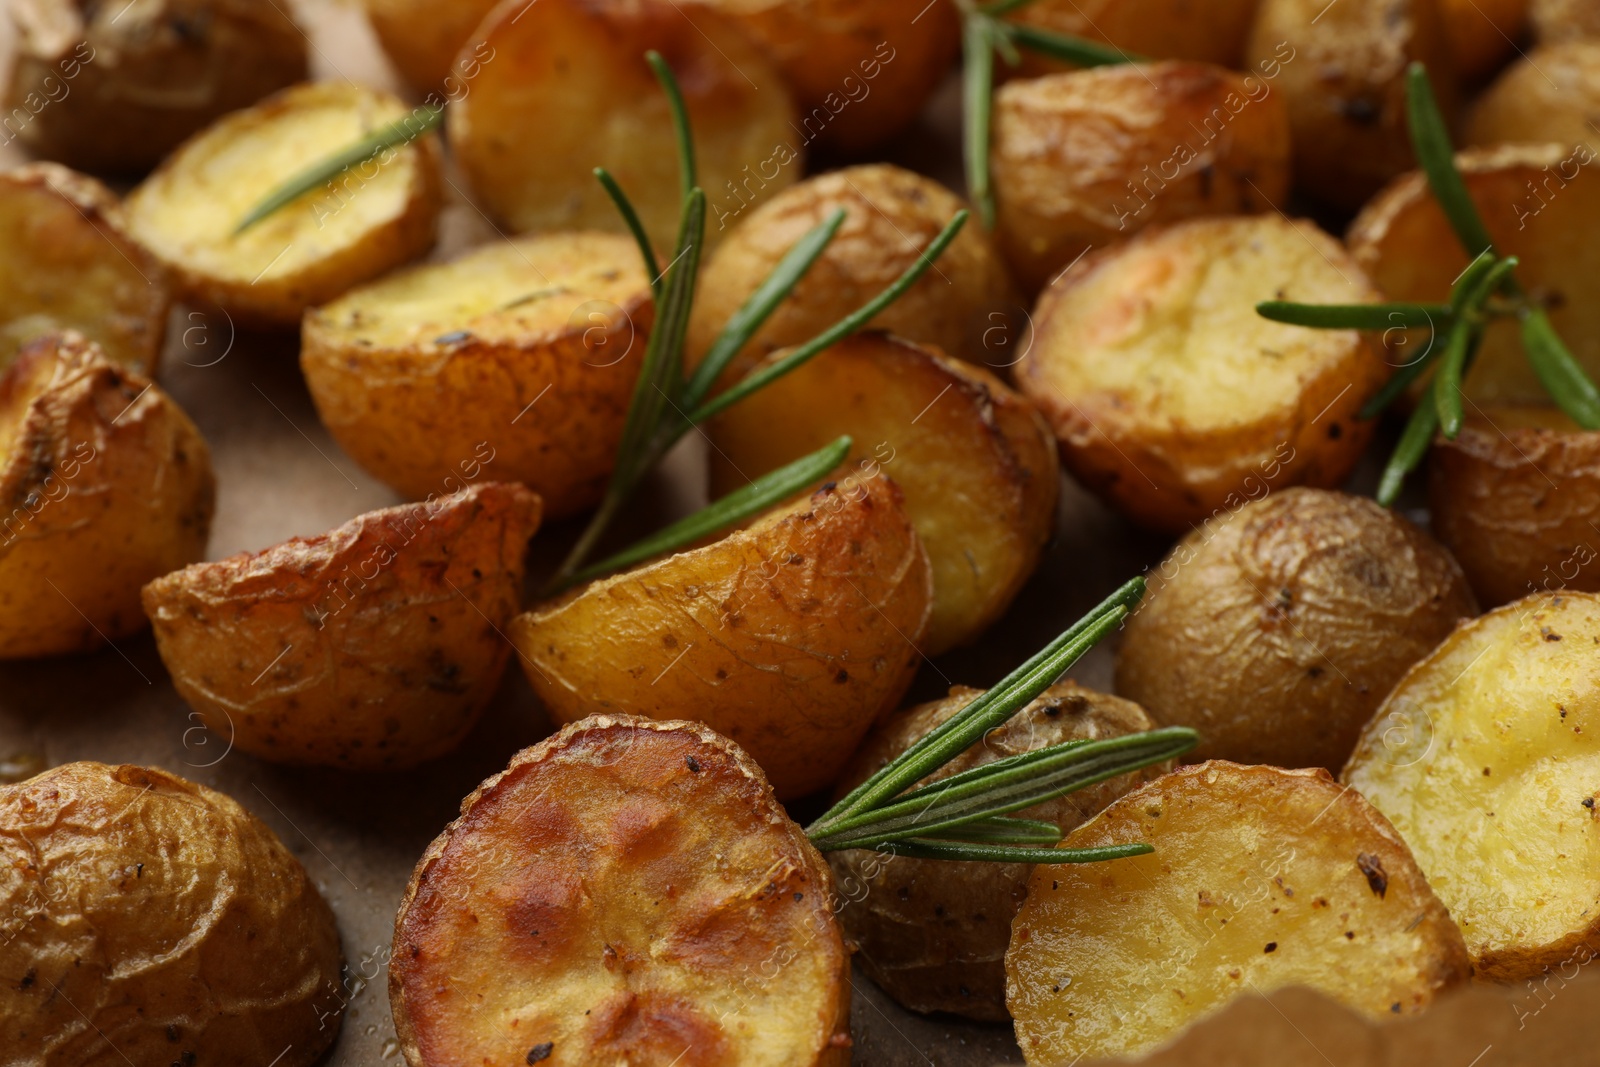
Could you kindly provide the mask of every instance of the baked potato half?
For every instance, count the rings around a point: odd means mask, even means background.
[[[17,41],[5,101],[5,141],[13,136],[33,155],[94,172],[138,173],[149,170],[182,141],[217,118],[306,78],[308,39],[284,5],[274,0],[148,0],[108,4],[97,0],[13,0],[9,7]]]
[[[662,719],[693,717],[740,744],[760,764],[781,800],[802,796],[831,785],[872,723],[900,700],[916,669],[933,595],[931,571],[898,487],[882,474],[829,483],[812,496],[777,510],[721,540],[581,587],[515,618],[508,632],[537,695],[556,722],[573,723],[598,709]]]
[[[1108,43],[1132,55],[1160,59],[1194,60],[1234,69],[1241,65],[1245,41],[1259,0],[1207,0],[1204,4],[1179,0],[1035,0],[1006,18],[1047,31]],[[1023,51],[1021,73],[1030,77],[1068,69],[1066,64],[1030,51]]]
[[[215,488],[208,447],[191,420],[165,392],[135,371],[108,362],[97,346],[75,333],[46,336],[30,343],[0,377],[0,615],[0,660],[90,651],[142,630],[146,623],[138,592],[147,581],[204,556],[213,512]]]
[[[231,798],[158,769],[77,761],[0,789],[0,969],[0,1044],[9,1063],[34,1067],[81,1067],[133,1063],[250,1064],[310,1067],[333,1041],[340,1021],[341,950],[333,914],[302,866],[270,830]]]
[[[131,231],[167,266],[181,295],[218,305],[242,325],[295,326],[304,311],[422,254],[431,246],[442,201],[440,159],[436,136],[429,134],[346,170],[339,180],[304,195],[241,232],[235,230],[251,209],[296,174],[411,113],[398,98],[345,81],[297,85],[246,110],[235,111],[188,141],[128,196],[126,207]]]
[[[1030,1064],[1059,1064],[1143,1054],[1243,993],[1267,994],[1288,986],[1307,986],[1376,1021],[1419,1013],[1446,989],[1467,981],[1471,969],[1461,934],[1393,826],[1355,790],[1342,787],[1323,770],[1287,770],[1214,761],[1183,768],[1124,796],[1064,839],[1061,847],[1080,848],[1144,841],[1155,853],[1096,864],[1035,867],[1014,924],[1006,960],[1008,1001],[1024,1056]]]
[[[1341,768],[1366,723],[1393,685],[1478,607],[1460,567],[1446,549],[1406,519],[1362,496],[1291,487],[1210,520],[1184,538],[1150,576],[1150,590],[1126,628],[1116,659],[1115,690],[1142,705],[1164,724],[1192,726],[1202,737],[1194,756],[1291,767]]]
[[[1004,961],[1012,920],[1025,894],[1032,865],[926,860],[862,850],[843,850],[828,854],[838,888],[839,917],[847,935],[857,946],[861,969],[902,1006],[921,1012],[942,1011],[988,1021],[1007,1021]],[[924,782],[1059,743],[1104,739],[1154,729],[1151,719],[1134,703],[1066,681],[1058,683]],[[982,694],[980,690],[957,686],[945,698],[898,712],[869,735],[841,780],[840,794],[856,786]],[[1156,767],[1117,777],[1015,814],[1019,817],[1052,822],[1068,833],[1121,795],[1170,768]]]
[[[231,739],[234,748],[272,761],[366,770],[406,769],[454,749],[498,687],[511,648],[500,631],[520,607],[525,549],[541,518],[538,497],[520,485],[489,483],[423,502],[367,513],[319,537],[291,540],[257,553],[194,565],[152,581],[143,591],[143,605],[152,622],[158,649],[178,691],[213,734]]]
[[[160,355],[171,297],[162,265],[128,235],[116,195],[96,180],[55,164],[37,163],[0,173],[0,367],[12,359],[24,343],[47,333],[74,329],[99,346],[108,360],[148,376],[154,374]]]
[[[1600,4],[1593,0],[1530,0],[1530,21],[1535,41],[1540,44],[1576,39],[1600,38]]]
[[[551,518],[566,517],[598,503],[611,472],[655,310],[636,245],[626,236],[598,233],[563,233],[490,242],[448,263],[422,265],[389,275],[306,314],[302,328],[301,366],[320,417],[340,446],[370,473],[408,497],[420,499],[460,476],[463,463],[487,456],[496,479],[522,482],[539,493]]]
[[[1018,280],[1033,294],[1088,248],[1112,244],[1151,224],[1193,217],[1268,211],[1288,197],[1290,163],[1289,123],[1283,95],[1264,79],[1193,61],[1103,67],[1007,83],[995,93],[991,164],[997,211],[997,237]]]
[[[1558,178],[1571,173],[1579,166],[1594,164],[1600,139],[1591,117],[1600,113],[1600,39],[1576,39],[1534,48],[1507,68],[1476,100],[1467,114],[1466,143],[1479,146],[1518,142],[1555,143],[1571,150],[1583,145],[1589,152],[1580,155],[1569,151],[1570,163],[1557,169]],[[1535,206],[1542,206],[1561,186],[1539,187]]]
[[[1459,923],[1478,976],[1503,981],[1534,979],[1552,968],[1586,964],[1600,949],[1600,825],[1597,821],[1596,738],[1600,738],[1600,677],[1596,670],[1596,648],[1600,646],[1600,596],[1577,592],[1535,595],[1499,608],[1461,627],[1400,681],[1372,719],[1342,776],[1383,812],[1405,838],[1441,899]]]
[[[409,1067],[476,1062],[581,1067],[715,1063],[753,1067],[847,1067],[849,1060],[850,961],[832,913],[832,881],[826,863],[775,799],[760,770],[738,746],[699,724],[597,714],[524,751],[462,802],[461,814],[431,845],[416,868],[396,920],[388,987],[397,1031]]]
[[[421,90],[445,88],[449,96],[452,84],[446,80],[453,75],[464,83],[472,79],[473,64],[482,62],[494,54],[487,50],[480,53],[470,47],[476,44],[475,32],[482,21],[497,4],[499,0],[363,0],[364,9],[383,50],[406,81]],[[468,47],[467,64],[457,66],[458,53]]]
[[[726,411],[709,424],[712,494],[719,497],[848,433],[855,443],[846,467],[887,472],[904,493],[906,510],[928,555],[933,575],[933,609],[920,648],[932,656],[974,639],[1003,613],[1037,566],[1054,528],[1060,478],[1052,435],[1032,405],[988,372],[892,336],[868,332],[846,339]]]
[[[1337,241],[1308,222],[1261,216],[1195,220],[1147,230],[1125,243],[1087,255],[1052,283],[1036,307],[1031,348],[1016,368],[1018,385],[1054,426],[1064,464],[1083,484],[1142,525],[1175,532],[1271,490],[1298,484],[1329,487],[1344,482],[1372,432],[1355,414],[1390,374],[1377,342],[1355,331],[1314,330],[1270,322],[1254,312],[1257,301],[1276,299],[1321,303],[1373,303],[1380,295]]]
[[[605,166],[628,194],[657,250],[674,248],[681,202],[673,131],[667,100],[643,55],[652,48],[664,57],[679,81],[693,128],[700,186],[707,191],[708,245],[722,234],[714,220],[762,200],[801,177],[803,146],[791,125],[797,121],[795,106],[779,70],[733,22],[705,4],[680,5],[671,0],[503,0],[475,34],[496,54],[453,108],[448,129],[451,150],[486,211],[515,231],[597,229],[624,233],[624,223],[591,170]]]

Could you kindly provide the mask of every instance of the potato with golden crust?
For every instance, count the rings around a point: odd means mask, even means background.
[[[1007,16],[1007,20],[1047,31],[1109,44],[1135,57],[1197,61],[1237,69],[1242,61],[1245,41],[1259,0],[1035,0]],[[1029,78],[1070,69],[1066,63],[1023,49],[1021,72]]]
[[[108,360],[146,375],[154,374],[165,333],[170,295],[162,266],[128,234],[117,197],[98,181],[55,164],[37,163],[0,173],[0,367],[11,360],[25,342],[47,333],[73,329],[99,345]]]
[[[260,552],[190,566],[149,583],[142,599],[174,686],[214,735],[230,739],[233,747],[271,761],[366,770],[405,769],[450,751],[459,744],[497,688],[511,650],[500,631],[520,607],[526,545],[541,521],[539,498],[519,484],[487,483],[420,503],[370,512],[316,538],[296,538]]]
[[[1600,220],[1600,170],[1589,148],[1546,144],[1472,148],[1456,154],[1457,166],[1500,255],[1519,256],[1518,277],[1529,294],[1547,310],[1552,324],[1589,376],[1600,376],[1600,244],[1588,238]],[[1419,171],[1397,179],[1365,207],[1350,226],[1346,241],[1354,258],[1390,300],[1444,301],[1468,259]],[[1528,363],[1514,319],[1491,319],[1464,384],[1467,397],[1476,405],[1543,404],[1550,398]],[[1433,339],[1418,337],[1418,351]]]
[[[227,796],[154,768],[76,761],[16,784],[0,786],[0,974],[0,1043],[8,1063],[33,1067],[109,1067],[134,1063],[252,1064],[309,1067],[335,1039],[340,1019],[341,951],[333,915],[302,866],[269,829]]]
[[[920,648],[932,656],[974,639],[1002,614],[1036,567],[1054,529],[1059,476],[1053,436],[1032,405],[988,372],[887,334],[865,333],[846,339],[723,413],[709,424],[712,496],[720,497],[847,434],[855,441],[846,465],[887,472],[904,492],[906,509],[930,560],[934,593],[931,617]]]
[[[1503,143],[1552,142],[1571,149],[1580,145],[1588,147],[1587,158],[1576,160],[1582,165],[1593,165],[1600,140],[1590,117],[1600,113],[1600,39],[1577,39],[1535,48],[1508,67],[1472,104],[1466,127],[1466,144],[1480,146]]]
[[[915,671],[933,597],[931,570],[897,485],[878,472],[875,477],[854,476],[773,512],[720,540],[589,584],[517,617],[508,631],[535,692],[556,722],[571,723],[597,710],[668,719],[686,717],[701,721],[738,743],[760,764],[781,800],[799,797],[831,785],[869,727],[901,698]]]
[[[709,260],[701,279],[686,348],[686,361],[697,365],[730,319],[798,240],[840,208],[847,214],[832,242],[729,366],[723,380],[731,382],[778,348],[805,343],[867,303],[918,261],[925,248],[966,204],[938,182],[890,164],[865,164],[817,175],[781,192],[748,213],[728,218],[729,231]],[[965,226],[928,272],[906,293],[871,320],[869,325],[938,347],[953,357],[983,361],[987,332],[999,323],[1004,331],[1020,303],[992,238],[974,223]]]
[[[1455,68],[1465,81],[1479,79],[1493,72],[1517,49],[1516,42],[1522,38],[1529,11],[1529,0],[1438,0],[1446,37]]]
[[[1349,755],[1361,730],[1391,687],[1478,607],[1461,569],[1448,551],[1412,523],[1366,498],[1330,491],[1290,488],[1208,521],[1179,543],[1151,576],[1150,591],[1127,626],[1116,660],[1116,691],[1143,705],[1164,724],[1192,726],[1202,738],[1194,757],[1337,770]]]
[[[1532,980],[1552,968],[1583,965],[1600,952],[1600,827],[1595,808],[1600,790],[1594,771],[1600,734],[1600,678],[1595,654],[1600,645],[1600,598],[1591,592],[1537,594],[1501,607],[1461,627],[1399,682],[1368,725],[1341,777],[1391,819],[1462,930],[1477,976],[1502,981]]]
[[[414,114],[396,97],[344,81],[298,85],[247,109],[233,112],[185,143],[127,197],[126,208],[131,232],[167,266],[181,295],[218,305],[242,325],[297,325],[303,312],[424,253],[433,243],[443,184],[437,138],[430,133],[348,169],[337,181],[307,193],[239,233],[237,227],[257,204],[299,173],[378,130]]]
[[[1007,958],[1007,998],[1023,1053],[1029,1064],[1058,1064],[1143,1054],[1242,994],[1266,995],[1289,986],[1307,986],[1376,1021],[1423,1012],[1443,991],[1466,982],[1471,972],[1463,937],[1400,836],[1375,807],[1321,770],[1293,770],[1212,761],[1183,768],[1124,796],[1064,839],[1061,848],[1086,848],[1140,841],[1153,845],[1154,854],[1087,865],[1036,866],[1013,927]]]
[[[207,445],[190,419],[166,393],[141,375],[108,362],[97,346],[74,333],[46,336],[28,344],[0,379],[0,660],[89,651],[141,631],[146,623],[138,592],[147,581],[204,556],[213,512],[215,487]]]
[[[643,55],[657,50],[673,70],[682,90],[693,130],[700,186],[707,191],[708,244],[721,236],[715,218],[765,198],[800,178],[804,148],[791,125],[797,119],[794,103],[778,69],[730,19],[704,4],[681,5],[673,0],[503,0],[475,35],[496,53],[452,109],[448,130],[451,149],[486,211],[515,231],[594,229],[624,232],[624,222],[591,171],[605,166],[630,197],[658,252],[675,247],[681,201],[674,133],[667,100]]]
[[[383,50],[407,82],[421,90],[444,88],[453,97],[451,75],[464,85],[475,77],[476,66],[494,55],[489,49],[478,49],[475,31],[499,0],[364,0],[363,7]],[[465,65],[458,64],[458,56],[465,48]]]
[[[1576,39],[1600,38],[1600,0],[1530,0],[1530,20],[1535,41],[1539,44],[1544,44]]]
[[[777,802],[760,769],[737,745],[700,724],[597,714],[516,755],[506,770],[482,783],[419,862],[397,916],[389,978],[390,1000],[402,1049],[410,1067],[439,1067],[470,1061],[562,1067],[713,1067],[847,1067],[849,1060],[850,961],[832,912],[832,879],[824,860]]]
[[[459,477],[464,463],[492,463],[495,479],[523,482],[541,495],[550,518],[567,517],[597,503],[610,476],[655,310],[635,243],[619,234],[562,233],[493,241],[447,263],[425,265],[394,273],[307,313],[302,326],[301,366],[320,417],[340,446],[369,472],[407,497],[420,498]]]
[[[1288,197],[1290,156],[1289,123],[1283,96],[1265,79],[1195,62],[1165,62],[1132,66],[1110,66],[1007,83],[996,92],[991,162],[997,209],[997,235],[1012,270],[1030,292],[1036,292],[1087,249],[1114,243],[1151,224],[1199,216],[1267,211]]]
[[[97,172],[131,173],[149,170],[184,139],[226,113],[249,105],[307,77],[308,38],[278,0],[142,0],[117,4],[88,0],[13,0],[9,6],[17,43],[4,105],[6,142],[14,136],[34,156]]]
[[[829,854],[841,903],[839,917],[849,938],[857,944],[862,970],[901,1005],[917,1012],[943,1011],[988,1021],[1006,1021],[1004,957],[1010,935],[1010,922],[1024,898],[1032,865],[924,860],[863,850],[842,850]],[[924,782],[1059,743],[1111,738],[1153,729],[1154,724],[1137,704],[1065,681],[1054,686]],[[980,690],[957,686],[945,698],[899,712],[869,735],[842,778],[839,792],[853,788],[982,694]],[[1109,780],[1013,814],[1019,817],[1049,821],[1068,833],[1124,793],[1171,768],[1156,766]]]
[[[1315,303],[1367,303],[1382,298],[1336,241],[1310,223],[1263,215],[1191,221],[1145,231],[1124,244],[1089,254],[1059,278],[1039,299],[1030,349],[1017,368],[1018,385],[1053,425],[1065,465],[1080,481],[1140,524],[1175,532],[1272,489],[1296,485],[1331,486],[1343,483],[1372,432],[1355,414],[1390,375],[1378,343],[1356,331],[1315,330],[1271,322],[1255,313],[1257,301],[1277,299]]]
[[[1246,51],[1251,66],[1273,58],[1282,60],[1281,77],[1273,84],[1287,99],[1291,127],[1295,187],[1341,209],[1354,209],[1395,176],[1414,166],[1406,115],[1405,72],[1412,62],[1426,64],[1443,115],[1452,121],[1459,101],[1453,64],[1439,0],[1346,0],[1330,5],[1324,0],[1263,0]]]

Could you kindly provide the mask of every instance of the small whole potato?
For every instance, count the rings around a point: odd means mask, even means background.
[[[1600,0],[1531,0],[1530,19],[1536,43],[1543,44],[1575,39],[1600,38]]]
[[[1193,60],[1232,68],[1240,67],[1245,41],[1259,0],[1034,0],[1006,17],[1011,21],[1052,32],[1110,44],[1137,58]],[[1068,69],[1066,63],[1023,49],[1021,72],[1030,77]]]
[[[1287,488],[1206,523],[1181,540],[1152,576],[1151,590],[1128,625],[1116,659],[1115,691],[1143,705],[1164,724],[1193,726],[1202,738],[1194,756],[1293,767],[1340,768],[1379,702],[1404,672],[1448,635],[1459,620],[1476,614],[1476,604],[1461,569],[1449,552],[1405,519],[1363,497],[1329,491]]]
[[[0,786],[0,996],[0,1045],[7,1063],[24,1067],[109,1067],[113,1064],[247,1064],[310,1067],[337,1037],[342,1005],[340,940],[332,912],[301,865],[268,828],[229,797],[157,769],[79,761],[60,766],[18,784]]]
[[[943,1011],[981,1020],[1006,1021],[1004,955],[1010,936],[1010,923],[1024,897],[1032,865],[927,860],[862,850],[829,852],[841,903],[838,915],[848,936],[859,946],[857,959],[865,973],[901,1005],[917,1012]],[[1137,704],[1065,681],[1057,684],[921,784],[1055,744],[1117,737],[1152,729],[1154,724]],[[841,779],[840,795],[855,787],[981,695],[979,690],[956,686],[946,698],[898,712],[870,734]],[[1136,773],[1123,775],[1019,812],[1013,816],[1052,822],[1068,833],[1121,795],[1170,769],[1157,765]]]
[[[1534,48],[1509,67],[1476,99],[1469,112],[1466,143],[1481,146],[1517,142],[1553,142],[1569,149],[1584,145],[1589,151],[1578,161],[1583,165],[1594,165],[1600,138],[1592,118],[1600,113],[1600,39],[1578,39]],[[1553,191],[1546,189],[1541,191],[1548,197]]]
[[[475,30],[500,0],[364,0],[365,12],[383,49],[403,77],[414,87],[424,90],[436,89],[446,84],[446,80],[453,72],[459,77],[467,72],[455,66],[458,52],[475,43]],[[473,59],[480,61],[491,53],[473,54]]]
[[[1479,79],[1493,72],[1516,48],[1516,43],[1522,36],[1529,10],[1529,0],[1438,0],[1445,34],[1456,69],[1465,80]]]

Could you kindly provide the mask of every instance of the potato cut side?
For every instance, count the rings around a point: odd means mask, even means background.
[[[1467,979],[1471,970],[1462,937],[1395,830],[1358,792],[1340,786],[1323,770],[1294,771],[1213,761],[1183,768],[1121,798],[1063,840],[1063,847],[1085,848],[1140,841],[1153,845],[1154,854],[1104,863],[1035,867],[1007,952],[1008,1002],[1027,1063],[1042,1066],[1145,1053],[1243,993],[1268,994],[1289,986],[1308,986],[1375,1020],[1419,1013],[1443,990]]]
[[[1258,0],[1211,0],[1203,5],[1175,0],[1036,0],[1008,16],[1010,20],[1048,31],[1111,44],[1133,55],[1159,59],[1197,60],[1224,67],[1239,67],[1246,37]],[[1029,50],[1023,52],[1022,73],[1029,76],[1067,69],[1065,64]]]
[[[1594,165],[1600,138],[1590,119],[1600,111],[1600,40],[1584,39],[1542,46],[1529,52],[1507,68],[1473,104],[1466,130],[1467,144],[1478,146],[1520,142],[1555,143],[1569,150],[1566,158],[1555,169],[1557,178],[1567,181],[1580,166]],[[1540,189],[1536,182],[1535,199],[1525,207],[1529,210],[1542,207],[1560,185]],[[1583,145],[1586,151],[1574,151]]]
[[[1374,716],[1342,776],[1393,821],[1461,928],[1479,975],[1509,981],[1535,977],[1547,969],[1587,963],[1600,948],[1600,750],[1600,595],[1560,592],[1531,596],[1501,607],[1462,627],[1404,678]]]
[[[292,177],[411,113],[398,98],[347,82],[322,82],[292,87],[250,108],[230,114],[185,143],[128,197],[127,208],[132,233],[168,266],[184,296],[211,301],[244,323],[295,325],[304,311],[423,253],[431,245],[442,200],[438,140],[431,134],[348,169],[337,181],[307,193],[239,234],[233,232],[252,208]]]
[[[597,503],[608,480],[654,317],[650,288],[633,241],[617,234],[576,233],[533,236],[489,243],[451,262],[410,268],[372,283],[308,313],[303,323],[301,365],[321,419],[345,451],[381,480],[413,499],[450,491],[479,466],[496,479],[522,482],[541,494],[551,517],[565,517]]]
[[[849,1063],[849,963],[832,909],[828,866],[775,800],[761,772],[738,746],[699,724],[596,715],[521,753],[463,802],[461,816],[434,841],[417,867],[396,920],[389,995],[405,1057],[412,1066],[542,1063],[552,1067],[842,1067]]]
[[[974,639],[1003,612],[1036,566],[1053,529],[1059,482],[1055,452],[1049,430],[1029,403],[987,372],[891,336],[862,333],[832,347],[788,375],[729,409],[711,425],[712,492],[719,497],[848,433],[855,442],[847,464],[887,472],[905,493],[906,509],[930,558],[935,602],[922,650],[931,656]],[[1001,422],[998,411],[1011,409],[1016,421]]]
[[[897,486],[882,474],[826,484],[821,490],[707,546],[599,580],[515,618],[509,631],[535,692],[557,722],[574,722],[598,710],[702,721],[742,745],[764,770],[780,798],[797,797],[831,785],[870,725],[899,700],[915,671],[933,594],[930,568]]]

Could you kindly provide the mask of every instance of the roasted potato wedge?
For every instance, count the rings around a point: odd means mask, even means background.
[[[1130,54],[1157,59],[1194,60],[1236,69],[1241,63],[1245,41],[1259,0],[1208,0],[1202,4],[1178,0],[1035,0],[1007,18],[1044,30],[1111,44]],[[1028,50],[1022,53],[1022,73],[1030,77],[1067,69],[1065,64]]]
[[[920,649],[931,656],[972,640],[1001,615],[1037,565],[1054,528],[1059,476],[1053,437],[1031,404],[987,372],[891,336],[868,332],[838,343],[766,388],[734,405],[710,424],[712,495],[721,496],[848,433],[855,443],[847,464],[887,472],[904,492],[906,509],[929,558],[933,576],[933,610]]]
[[[1008,1003],[1028,1063],[1057,1064],[1144,1053],[1243,993],[1265,994],[1287,986],[1307,986],[1375,1020],[1415,1014],[1471,973],[1462,935],[1389,821],[1354,790],[1341,787],[1324,770],[1287,770],[1212,761],[1182,769],[1124,796],[1064,839],[1061,847],[1086,848],[1140,841],[1153,845],[1154,854],[1096,864],[1035,866],[1006,957]]]
[[[1466,79],[1479,79],[1493,72],[1515,49],[1528,17],[1529,0],[1438,0],[1445,35],[1456,70]]]
[[[801,237],[841,207],[847,217],[830,245],[734,360],[725,376],[731,382],[778,348],[805,343],[865,304],[915,263],[928,244],[966,203],[937,182],[890,164],[868,164],[817,175],[783,191],[745,215],[721,220],[731,227],[704,271],[691,323],[686,355],[696,365],[735,313]],[[967,225],[915,286],[871,320],[871,326],[939,347],[955,357],[981,362],[989,352],[983,341],[998,323],[1003,333],[1020,303],[995,244],[981,227]]]
[[[1007,83],[996,93],[991,160],[997,207],[997,233],[1009,264],[1029,292],[1036,292],[1088,248],[1112,244],[1151,224],[1204,215],[1223,215],[1269,210],[1287,197],[1290,165],[1289,122],[1283,96],[1264,79],[1194,62],[1166,62],[1131,66],[1110,66]]]
[[[760,764],[781,799],[799,797],[831,785],[872,723],[900,699],[914,674],[933,596],[931,571],[897,486],[882,474],[834,483],[718,541],[588,585],[515,618],[509,631],[535,692],[557,722],[571,723],[598,709],[665,719],[691,715],[739,743]]]
[[[765,198],[800,178],[803,150],[790,125],[798,120],[793,101],[777,67],[725,16],[702,4],[683,6],[669,0],[504,0],[476,33],[495,54],[453,109],[448,129],[452,151],[486,210],[516,231],[594,229],[624,232],[624,222],[591,171],[605,166],[627,192],[657,250],[674,248],[681,202],[673,131],[667,101],[643,55],[652,48],[664,57],[679,79],[694,131],[700,183],[708,197],[708,243],[722,234],[713,220]]]
[[[308,38],[283,5],[273,0],[140,0],[114,4],[85,0],[13,0],[9,6],[18,39],[5,101],[5,142],[13,136],[33,155],[90,171],[127,173],[148,171],[183,140],[227,112],[247,106],[306,77]]]
[[[1282,61],[1282,76],[1274,85],[1287,99],[1292,136],[1295,187],[1340,209],[1355,209],[1393,177],[1414,166],[1406,117],[1404,74],[1413,61],[1427,66],[1442,112],[1452,121],[1458,101],[1453,63],[1438,0],[1347,0],[1329,6],[1325,0],[1263,0],[1246,49],[1251,66],[1275,59]]]
[[[132,233],[168,267],[182,296],[215,303],[243,325],[296,325],[305,309],[326,302],[358,284],[420,255],[431,246],[442,201],[439,148],[432,133],[350,168],[337,184],[307,193],[239,234],[235,228],[254,206],[295,174],[409,114],[404,104],[392,96],[346,82],[321,82],[293,87],[253,107],[230,114],[183,145],[129,196],[126,205]]]
[[[17,784],[0,786],[0,915],[0,1043],[10,1064],[44,1067],[158,1063],[247,1064],[310,1067],[334,1040],[340,1019],[341,951],[333,914],[300,864],[266,826],[228,797],[158,769],[77,761]]]
[[[859,946],[858,960],[866,974],[901,1005],[920,1012],[943,1011],[983,1020],[1006,1021],[1004,963],[1012,918],[1021,904],[1032,867],[1025,864],[932,861],[861,850],[844,850],[828,854],[838,887],[840,920],[849,938]],[[1116,737],[1152,729],[1154,724],[1137,704],[1065,681],[1054,686],[925,781],[929,781],[1058,743]],[[899,712],[871,733],[841,780],[840,794],[859,784],[979,696],[982,691],[958,686],[945,698]],[[1138,773],[1120,776],[1015,814],[1019,817],[1052,822],[1068,833],[1118,797],[1169,768],[1152,767]]]
[[[47,333],[72,329],[99,345],[108,360],[148,376],[154,374],[164,338],[170,295],[162,266],[127,233],[115,194],[93,179],[54,164],[39,163],[0,173],[0,367],[14,358],[23,343]]]
[[[514,756],[508,769],[481,784],[419,862],[396,920],[389,995],[402,1048],[411,1067],[477,1062],[582,1067],[716,1063],[752,1067],[846,1067],[849,1062],[849,959],[832,912],[832,879],[820,855],[777,803],[760,770],[737,745],[698,724],[597,714]]]
[[[453,75],[464,84],[472,78],[475,64],[493,56],[493,51],[476,49],[475,31],[499,0],[363,0],[366,14],[383,49],[403,77],[415,87],[426,90],[444,88],[451,97],[456,96],[448,79]],[[467,48],[467,67],[457,66],[458,53]]]
[[[468,732],[499,684],[510,650],[500,631],[520,607],[525,549],[541,518],[538,497],[518,484],[488,483],[422,503],[369,512],[315,539],[296,538],[261,552],[191,566],[153,581],[143,590],[143,603],[174,686],[214,735],[231,740],[234,748],[274,761],[367,770],[405,769],[452,750]]]
[[[1590,593],[1539,594],[1503,606],[1461,627],[1397,685],[1367,727],[1342,777],[1392,820],[1462,930],[1478,975],[1507,982],[1536,978],[1550,968],[1582,965],[1600,951],[1600,830],[1597,826],[1596,738],[1600,738],[1600,677],[1596,670],[1596,648],[1600,646],[1600,597]]]
[[[321,419],[341,446],[363,467],[404,495],[419,499],[460,477],[466,464],[492,464],[494,478],[525,483],[540,494],[551,517],[566,517],[597,503],[611,472],[654,313],[649,283],[633,241],[618,234],[578,233],[531,236],[486,244],[449,263],[419,266],[379,279],[305,315],[300,363]]]
[[[1575,39],[1600,38],[1600,3],[1595,0],[1530,0],[1530,20],[1536,42],[1543,44]]]
[[[187,416],[167,394],[144,377],[107,361],[96,345],[77,334],[48,335],[29,344],[0,378],[0,579],[0,659],[42,656],[92,650],[142,630],[146,624],[138,592],[147,581],[204,556],[213,510],[215,486],[207,444]]]
[[[1548,310],[1552,324],[1591,377],[1600,376],[1600,244],[1589,238],[1600,215],[1600,169],[1580,163],[1580,157],[1594,158],[1587,148],[1546,144],[1469,149],[1457,154],[1457,166],[1500,254],[1521,257],[1517,274],[1527,291]],[[1468,259],[1419,171],[1399,178],[1361,211],[1346,236],[1353,257],[1391,300],[1443,300]],[[1542,404],[1550,398],[1526,360],[1515,320],[1491,320],[1465,383],[1466,395],[1477,405]],[[1444,339],[1422,336],[1415,350]]]
[[[1516,142],[1555,143],[1572,150],[1582,145],[1589,150],[1581,155],[1569,152],[1572,162],[1557,173],[1569,174],[1579,166],[1595,163],[1595,149],[1600,141],[1591,117],[1600,114],[1600,39],[1577,39],[1535,48],[1507,68],[1474,103],[1468,114],[1467,144],[1483,146]],[[1539,205],[1554,194],[1554,188],[1540,188]]]
[[[1445,548],[1400,516],[1366,498],[1330,491],[1290,488],[1210,520],[1179,543],[1151,576],[1151,590],[1127,625],[1116,663],[1116,691],[1142,704],[1164,724],[1192,726],[1202,737],[1195,759],[1219,758],[1292,767],[1341,768],[1379,702],[1401,676],[1478,608],[1460,567]]]
[[[1381,297],[1336,241],[1310,223],[1265,215],[1222,219],[1200,219],[1145,231],[1124,244],[1087,255],[1051,285],[1035,310],[1032,346],[1017,368],[1018,387],[1037,404],[1056,432],[1065,465],[1080,481],[1141,524],[1174,532],[1269,490],[1299,484],[1338,486],[1351,471],[1371,433],[1354,415],[1389,375],[1375,342],[1354,331],[1314,330],[1269,322],[1255,313],[1256,302],[1270,298],[1321,303],[1363,303]]]

